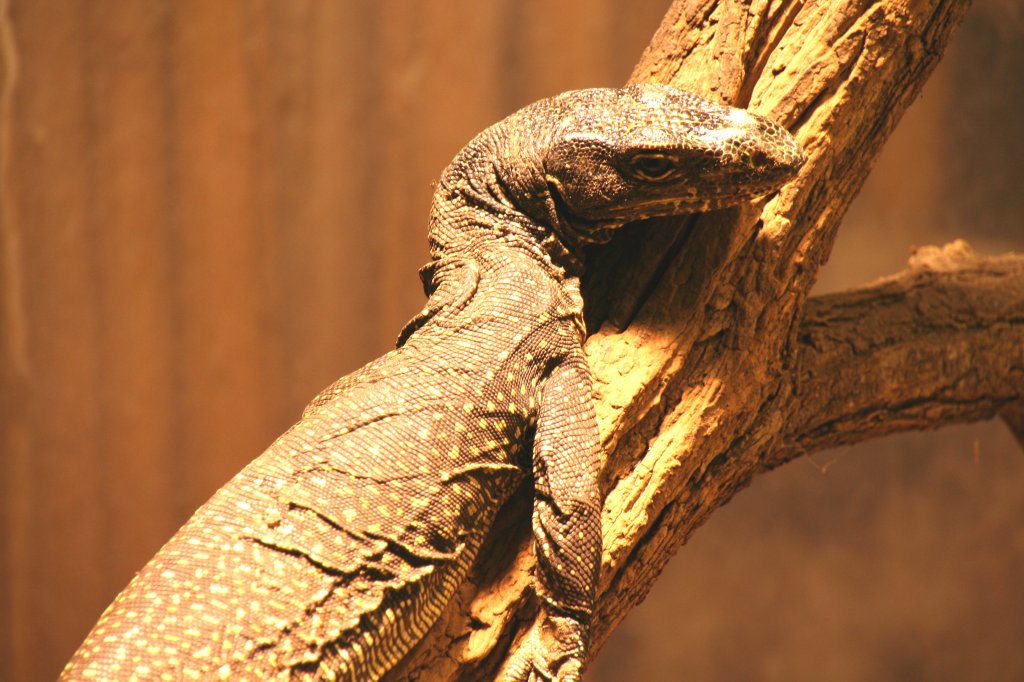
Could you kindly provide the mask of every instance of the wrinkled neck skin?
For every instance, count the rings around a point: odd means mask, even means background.
[[[529,108],[483,131],[460,152],[444,172],[435,192],[429,222],[429,242],[432,259],[421,273],[428,295],[440,282],[449,265],[489,250],[512,249],[527,254],[557,281],[578,290],[578,279],[583,270],[582,251],[583,244],[605,242],[620,223],[596,223],[575,218],[560,210],[556,196],[549,188],[543,164],[543,151],[557,132],[550,127],[551,118],[532,115]],[[547,126],[539,126],[537,121],[549,121]]]

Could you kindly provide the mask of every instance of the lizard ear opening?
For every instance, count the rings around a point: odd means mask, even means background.
[[[544,204],[548,220],[553,230],[559,234],[565,234],[570,228],[566,223],[562,214],[566,211],[566,207],[562,201],[560,184],[558,179],[551,175],[546,175]]]
[[[571,211],[564,201],[561,192],[561,186],[557,178],[548,175],[546,179],[544,204],[550,227],[554,233],[567,249],[576,251],[584,240],[580,230],[576,229],[572,221]]]
[[[624,224],[619,220],[591,220],[579,214],[565,201],[560,181],[555,177],[548,174],[547,179],[544,203],[552,231],[562,240],[566,247],[576,250],[583,244],[591,243],[606,243],[611,237],[612,231]]]

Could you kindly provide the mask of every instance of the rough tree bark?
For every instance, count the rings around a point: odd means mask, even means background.
[[[652,221],[624,229],[613,243],[594,254],[588,280],[588,355],[595,372],[605,452],[604,553],[594,636],[596,650],[632,606],[642,600],[666,562],[697,527],[756,474],[814,451],[908,429],[924,429],[1002,415],[1020,437],[1024,430],[1024,255],[979,258],[963,242],[918,251],[905,272],[850,292],[809,299],[818,269],[827,259],[839,222],[887,137],[939,59],[970,0],[722,1],[676,0],[630,80],[666,83],[743,106],[776,119],[795,133],[809,156],[799,178],[767,201],[689,219]],[[439,623],[390,678],[426,680],[488,679],[531,625],[536,612],[528,531],[528,490],[505,508],[475,571]]]

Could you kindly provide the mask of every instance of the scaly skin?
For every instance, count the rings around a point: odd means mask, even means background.
[[[574,91],[531,105],[481,133],[454,159],[439,183],[430,218],[431,263],[423,269],[428,305],[403,329],[398,348],[328,388],[308,406],[301,420],[206,502],[112,603],[64,671],[63,679],[314,679],[377,680],[423,636],[464,578],[498,508],[527,474],[535,486],[533,525],[544,617],[509,666],[508,680],[578,680],[585,661],[600,553],[599,445],[591,394],[591,375],[582,350],[584,335],[579,284],[581,244],[606,240],[612,229],[637,218],[717,208],[773,191],[794,174],[803,158],[789,134],[770,121],[662,86]]]

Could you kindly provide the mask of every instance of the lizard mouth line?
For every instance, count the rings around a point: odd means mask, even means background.
[[[597,236],[603,231],[619,227],[626,223],[654,217],[680,216],[710,210],[738,203],[770,192],[770,188],[762,192],[747,193],[742,196],[724,191],[709,191],[701,192],[694,188],[684,194],[644,200],[614,209],[603,209],[603,219],[592,219],[582,215],[570,205],[563,195],[557,183],[547,182],[547,188],[552,198],[559,221],[570,228],[576,237],[587,242],[604,241]]]

